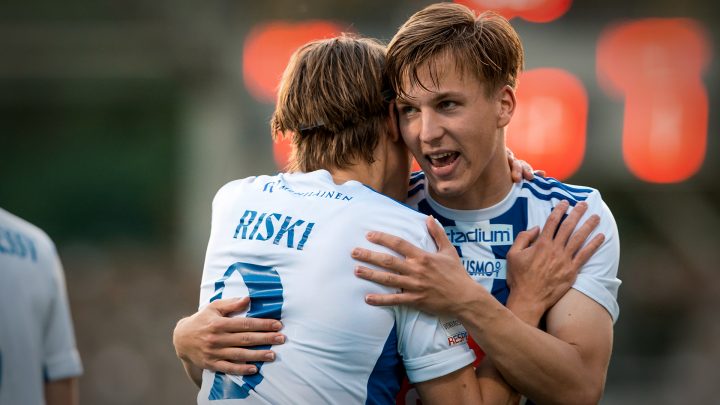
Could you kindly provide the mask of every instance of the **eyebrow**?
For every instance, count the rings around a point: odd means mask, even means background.
[[[461,98],[463,97],[462,93],[455,91],[446,91],[444,92],[435,92],[430,100],[431,102],[435,103],[442,100],[449,98]],[[416,98],[412,98],[404,97],[399,95],[396,99],[396,103],[407,104],[412,104],[416,103],[412,100],[416,100]]]

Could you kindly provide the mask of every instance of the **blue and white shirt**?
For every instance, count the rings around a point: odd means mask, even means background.
[[[75,342],[62,267],[53,242],[41,229],[0,208],[0,404],[44,405],[44,382],[79,376],[82,372],[82,366]]]
[[[337,185],[327,171],[252,177],[231,182],[220,189],[213,202],[212,227],[201,284],[200,308],[219,298],[251,296],[250,311],[239,316],[280,319],[287,342],[273,348],[277,355],[275,362],[257,364],[259,372],[251,376],[232,376],[205,371],[197,402],[204,404],[246,403],[269,404],[297,403],[394,404],[404,368],[411,381],[418,382],[441,377],[472,363],[475,357],[465,342],[466,332],[455,322],[441,322],[436,318],[406,307],[372,307],[363,301],[367,293],[390,293],[394,290],[354,277],[353,270],[358,263],[351,258],[352,249],[359,246],[378,250],[364,238],[368,231],[383,231],[397,235],[426,250],[435,251],[435,246],[426,229],[425,216],[355,181]]]
[[[430,197],[424,173],[416,172],[411,175],[408,203],[426,215],[432,215],[444,226],[446,234],[457,250],[468,273],[473,279],[484,286],[502,303],[506,303],[509,291],[506,281],[506,256],[518,233],[536,226],[542,228],[555,205],[563,199],[570,203],[569,213],[578,202],[585,201],[588,205],[588,210],[581,219],[581,223],[594,213],[600,216],[600,223],[587,240],[599,233],[605,234],[605,242],[580,270],[573,288],[591,298],[606,309],[615,322],[620,310],[617,302],[618,289],[621,283],[617,276],[619,261],[619,238],[616,223],[610,211],[601,198],[599,191],[591,188],[564,184],[554,179],[537,176],[531,181],[524,180],[520,183],[515,183],[509,193],[502,201],[491,207],[477,210],[456,210],[443,207]]]

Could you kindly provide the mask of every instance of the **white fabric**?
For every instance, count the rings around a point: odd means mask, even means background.
[[[0,208],[0,404],[44,404],[43,386],[46,380],[54,380],[78,376],[82,373],[81,361],[76,349],[63,272],[54,244],[42,230]]]
[[[364,238],[369,230],[385,231],[397,235],[431,252],[436,249],[425,227],[425,216],[355,181],[336,185],[327,171],[321,170],[312,173],[254,177],[228,183],[217,194],[213,202],[212,227],[201,285],[200,308],[217,298],[252,296],[251,314],[259,310],[252,289],[282,288],[281,294],[274,300],[282,303],[281,316],[287,343],[272,347],[278,358],[273,362],[260,364],[261,381],[240,377],[217,376],[209,371],[204,371],[202,388],[198,396],[198,403],[286,403],[301,404],[335,403],[339,404],[394,403],[394,393],[377,394],[379,390],[399,384],[399,376],[384,368],[385,373],[370,375],[389,358],[378,361],[385,347],[396,360],[401,355],[411,381],[416,382],[440,377],[472,363],[475,357],[464,341],[451,344],[450,333],[445,331],[438,319],[405,307],[389,308],[372,307],[363,301],[367,293],[388,293],[390,289],[356,278],[352,271],[358,263],[351,258],[351,250],[357,246],[378,249]],[[247,386],[254,385],[246,399],[209,400],[213,386],[227,391],[219,397],[234,397],[238,387]],[[264,284],[251,285],[252,277],[258,277]],[[216,383],[216,379],[225,379],[223,384]]]

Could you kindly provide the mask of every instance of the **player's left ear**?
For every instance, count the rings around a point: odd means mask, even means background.
[[[498,122],[498,128],[503,128],[509,124],[514,112],[516,104],[515,91],[510,85],[506,85],[501,87],[496,95],[499,109]]]
[[[397,142],[401,141],[401,136],[400,136],[398,116],[396,108],[396,104],[394,100],[389,103],[389,110],[387,128],[388,126],[388,134],[393,141]]]

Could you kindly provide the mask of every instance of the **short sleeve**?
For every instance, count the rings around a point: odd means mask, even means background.
[[[411,383],[416,383],[442,377],[473,363],[476,357],[474,353],[467,344],[467,332],[458,321],[441,319],[405,306],[397,306],[396,310],[398,326],[399,351],[403,359],[407,375]],[[434,243],[429,235],[423,241],[424,249],[430,251],[437,251]]]
[[[53,266],[51,274],[53,281],[53,296],[50,302],[50,307],[46,321],[44,340],[44,362],[45,378],[49,381],[78,376],[82,374],[82,366],[79,354],[76,347],[62,266],[53,245],[52,250],[53,259],[52,260]]]
[[[588,199],[588,209],[581,221],[586,220],[590,215],[595,214],[599,215],[600,219],[599,225],[588,238],[588,242],[599,233],[603,233],[605,237],[603,244],[580,270],[573,288],[589,297],[605,308],[611,316],[614,323],[619,318],[619,306],[617,300],[618,291],[621,283],[617,276],[619,263],[620,249],[619,237],[616,223],[611,212],[600,196],[599,192],[593,192]]]

